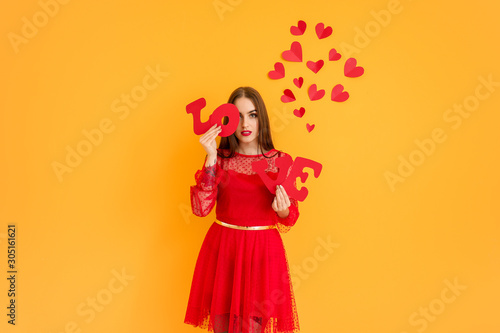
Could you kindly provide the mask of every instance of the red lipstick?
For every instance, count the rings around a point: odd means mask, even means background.
[[[252,134],[252,132],[250,131],[243,131],[240,133],[244,136],[248,136]]]

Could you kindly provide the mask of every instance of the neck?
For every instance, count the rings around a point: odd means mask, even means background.
[[[264,152],[260,151],[259,146],[255,143],[254,142],[250,143],[243,143],[239,142],[241,143],[238,145],[237,152],[241,154],[248,155],[257,155],[261,153],[263,153]]]

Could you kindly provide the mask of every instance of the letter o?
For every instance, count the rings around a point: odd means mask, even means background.
[[[425,161],[425,157],[424,153],[419,150],[416,149],[410,153],[409,158],[410,162],[414,165],[417,166],[421,165]],[[416,158],[418,155],[418,160],[416,160]]]
[[[436,299],[438,298],[434,299],[429,303],[429,308],[431,312],[435,315],[439,315],[440,314],[444,311],[445,307],[445,305],[441,299]],[[437,308],[436,306],[437,304]]]
[[[311,257],[307,257],[309,258],[304,259],[303,264],[303,268],[309,273],[310,273],[316,270],[318,266],[318,264],[317,260]],[[311,263],[311,265],[308,264]]]
[[[235,105],[230,103],[226,103],[221,105],[217,108],[214,111],[210,116],[209,120],[210,122],[210,127],[216,124],[220,126],[222,130],[219,136],[224,137],[229,136],[235,132],[238,126],[239,122],[239,111]],[[225,116],[228,118],[228,124],[223,124],[222,122]]]
[[[376,21],[372,20],[373,21],[369,21],[365,26],[365,30],[366,34],[370,37],[375,37],[379,35],[381,30],[381,27]],[[371,27],[375,28],[375,31],[373,31]]]
[[[472,95],[465,98],[463,104],[464,104],[464,108],[468,111],[474,111],[478,108],[479,104],[479,100],[474,96],[473,97]],[[472,102],[472,105],[469,103]]]
[[[80,155],[84,156],[88,156],[92,151],[93,150],[93,146],[89,141],[85,140],[81,140],[77,145],[76,149]],[[87,147],[85,151],[84,149],[85,145]]]
[[[44,27],[48,23],[49,19],[48,15],[43,11],[37,11],[33,16],[33,22],[36,26],[40,27]],[[42,20],[42,22],[39,21],[39,16]]]
[[[107,289],[102,289],[97,295],[96,297],[99,303],[103,304],[101,305],[106,305],[110,303],[112,300],[113,296],[111,292]]]
[[[131,92],[132,97],[136,102],[140,102],[144,100],[147,96],[148,93],[144,87],[138,85],[133,88]]]

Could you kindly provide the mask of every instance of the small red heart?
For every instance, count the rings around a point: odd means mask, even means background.
[[[306,126],[309,133],[315,128],[315,124],[311,125],[308,123],[307,122]]]
[[[299,88],[301,88],[303,84],[303,78],[301,77],[297,78],[293,78],[295,79],[293,81],[295,85]]]
[[[350,77],[358,77],[364,74],[364,68],[360,66],[355,67],[357,62],[355,58],[350,58],[346,60],[344,68],[344,72],[345,76]]]
[[[318,100],[322,98],[325,94],[325,90],[321,89],[322,90],[317,90],[317,88],[316,84],[312,84],[309,88],[308,90],[308,94],[311,101]]]
[[[335,61],[340,59],[341,58],[341,54],[336,51],[336,48],[335,50],[334,48],[329,51],[329,60],[331,61]]]
[[[324,61],[322,60],[320,60],[316,62],[310,61],[307,62],[307,67],[315,73],[316,73],[323,67],[324,63]]]
[[[292,102],[296,100],[294,95],[292,91],[290,89],[286,89],[285,88],[284,93],[281,97],[281,101],[284,103]]]
[[[331,27],[329,26],[325,28],[323,23],[318,23],[315,28],[318,38],[321,39],[325,38],[331,35],[333,31]]]
[[[305,109],[306,108],[302,107],[299,109],[295,109],[293,113],[294,113],[294,115],[300,118],[304,115],[305,111]]]
[[[280,79],[284,77],[285,76],[285,72],[284,65],[280,62],[276,62],[274,65],[274,71],[270,71],[268,74],[271,79]]]
[[[338,102],[342,102],[346,101],[349,97],[349,93],[347,91],[343,91],[344,87],[340,84],[337,84],[337,85],[333,87],[331,95],[331,100],[334,101]]]
[[[302,48],[300,43],[296,41],[294,41],[291,45],[291,46],[290,50],[283,51],[282,54],[283,59],[293,62],[302,62]]]
[[[299,20],[297,26],[291,26],[290,31],[292,35],[297,35],[295,36],[301,35],[305,32],[306,28],[306,24],[304,21],[300,20]]]

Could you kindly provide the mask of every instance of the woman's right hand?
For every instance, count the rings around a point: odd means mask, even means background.
[[[217,156],[217,151],[216,138],[222,130],[221,126],[214,124],[206,133],[201,136],[199,140],[207,154],[206,166],[210,166],[215,164]]]

